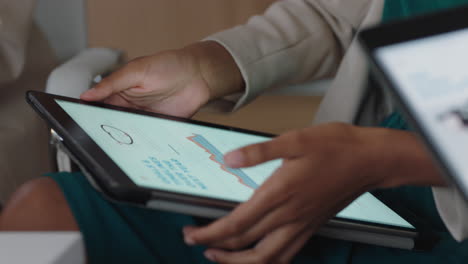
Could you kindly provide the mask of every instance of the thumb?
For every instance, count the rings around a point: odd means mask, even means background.
[[[137,87],[141,85],[144,77],[144,64],[140,60],[137,62],[131,62],[126,65],[122,68],[104,79],[98,84],[93,88],[83,93],[80,98],[87,101],[101,101],[113,95],[134,87]]]

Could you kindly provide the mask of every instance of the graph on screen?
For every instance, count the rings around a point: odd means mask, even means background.
[[[258,189],[258,184],[243,171],[240,169],[235,169],[227,167],[224,162],[224,154],[213,145],[204,137],[196,134],[187,138],[188,140],[194,143],[201,148],[206,152],[210,154],[210,160],[211,160],[219,165],[221,169],[237,178],[239,182],[249,188],[254,189]]]

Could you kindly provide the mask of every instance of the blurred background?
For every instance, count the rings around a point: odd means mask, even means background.
[[[199,0],[195,1],[179,0],[140,0],[136,1],[120,0],[87,0],[89,42],[90,46],[112,47],[126,51],[129,59],[168,49],[178,48],[199,40],[215,32],[246,22],[250,16],[262,13],[274,0]]]

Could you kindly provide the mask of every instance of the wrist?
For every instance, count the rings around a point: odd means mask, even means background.
[[[364,142],[365,147],[363,148],[365,167],[368,168],[366,174],[373,178],[374,188],[389,188],[407,185],[430,186],[446,186],[445,181],[440,170],[423,144],[415,134],[408,132],[390,129],[380,128],[363,128],[360,132]]]
[[[243,91],[245,84],[241,73],[234,59],[228,51],[220,44],[214,41],[202,41],[204,42],[199,42],[186,47],[183,50],[187,51],[194,59],[197,66],[198,64],[199,73],[207,84],[209,91],[209,96],[210,100],[218,98],[230,94]]]

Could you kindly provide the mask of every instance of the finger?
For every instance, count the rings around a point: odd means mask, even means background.
[[[124,107],[128,107],[137,108],[136,106],[130,103],[121,96],[117,94],[118,95],[113,95],[103,100],[104,103],[119,106]]]
[[[287,202],[280,205],[270,212],[257,223],[253,225],[243,233],[237,234],[225,240],[208,245],[208,246],[216,248],[234,250],[238,250],[251,245],[267,235],[272,230],[274,230],[281,226],[303,219],[307,221],[311,225],[320,226],[322,223],[331,218],[341,209],[353,201],[355,196],[350,196],[353,198],[342,198],[329,208],[326,206],[312,202],[306,203],[298,202],[296,197],[292,199],[293,194],[289,194]]]
[[[288,239],[288,233],[283,232],[279,234],[287,238],[282,241],[274,241],[273,239],[279,240],[279,237],[267,236],[258,243],[255,248],[260,252],[264,252],[259,254],[264,256],[263,258],[270,260],[275,260],[267,263],[289,263],[293,258],[302,248],[307,242],[309,238],[313,236],[317,229],[331,217],[328,215],[321,215],[316,217],[316,221],[308,222],[308,221],[293,223],[288,226],[295,225],[299,226],[298,232],[294,233],[290,233],[291,235]]]
[[[304,246],[306,244],[316,231],[316,228],[312,227],[310,227],[305,230],[298,235],[300,236],[297,237],[279,254],[277,256],[278,263],[290,263],[292,260]]]
[[[279,254],[278,253],[277,258],[278,263],[288,263],[292,261],[292,260],[304,246],[308,241],[319,229],[325,223],[331,218],[342,208],[346,205],[350,203],[353,199],[346,199],[345,201],[341,202],[325,213],[315,221],[309,224],[309,226],[299,234],[299,236]]]
[[[261,241],[253,248],[243,251],[231,252],[215,249],[210,249],[205,252],[205,256],[212,261],[222,263],[236,264],[239,263],[275,263],[274,259],[280,254],[282,254],[283,250],[295,240],[304,229],[304,224],[294,223],[282,227],[272,232]]]
[[[354,199],[344,199],[344,201],[340,202],[336,205],[322,212],[317,213],[317,217],[315,221],[311,222],[305,221],[301,225],[299,222],[291,223],[279,228],[263,238],[255,247],[255,248],[237,252],[233,252],[216,249],[209,249],[205,254],[210,260],[222,263],[286,263],[290,262],[308,240],[316,231],[324,223],[345,205]],[[299,232],[294,233],[290,228],[291,232],[285,231],[285,227],[296,226],[305,228],[298,228]]]
[[[283,191],[281,184],[277,184],[270,179],[278,175],[285,174],[284,168],[282,166],[273,174],[271,178],[266,181],[254,194],[249,201],[241,204],[229,214],[229,215],[218,220],[205,227],[185,229],[184,232],[186,242],[190,245],[199,244],[210,245],[230,238],[236,235],[244,233],[245,231],[258,222],[269,212],[280,206],[282,203],[286,202],[288,198]]]
[[[144,76],[144,65],[141,59],[137,62],[131,62],[126,65],[122,68],[104,79],[98,84],[93,88],[85,92],[81,95],[81,99],[89,101],[100,101],[105,99],[112,95],[131,88],[140,86],[142,84]]]
[[[296,131],[285,134],[269,141],[248,146],[235,150],[225,155],[224,160],[226,164],[232,168],[251,167],[271,160],[280,159],[290,159],[298,157],[303,154],[304,138],[305,136],[303,131]]]
[[[290,213],[289,209],[286,204],[286,206],[281,206],[277,208],[271,212],[264,218],[260,220],[260,222],[253,225],[245,231],[230,237],[225,240],[206,245],[215,248],[225,249],[232,250],[239,250],[247,247],[259,241],[263,237],[280,226],[284,225],[291,222],[290,218],[288,217],[287,213]]]
[[[261,191],[268,192],[268,189],[277,189],[276,185],[283,186],[282,191],[277,190],[283,196],[281,204],[272,210],[268,212],[256,223],[252,225],[242,233],[235,234],[234,236],[230,237],[223,241],[216,242],[209,245],[211,247],[235,250],[244,248],[258,241],[270,232],[276,229],[280,226],[296,221],[306,215],[310,214],[311,208],[315,205],[312,203],[307,203],[306,206],[299,200],[299,202],[296,195],[293,200],[294,192],[284,182],[285,175],[275,174],[258,190]],[[285,165],[289,174],[303,173],[303,169],[293,166],[289,166]],[[323,206],[317,206],[316,211],[320,210]]]

